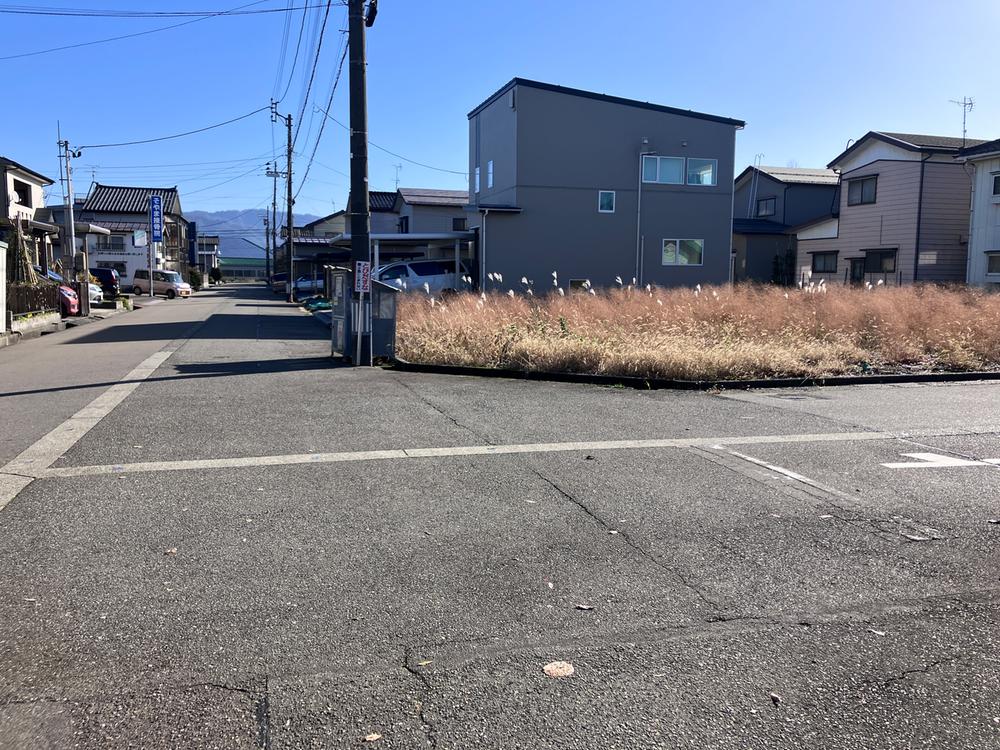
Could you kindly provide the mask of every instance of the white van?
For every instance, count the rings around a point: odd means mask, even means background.
[[[162,294],[171,299],[176,297],[189,298],[192,293],[192,287],[184,281],[178,272],[167,270],[153,270],[153,294]],[[149,269],[138,269],[133,273],[132,293],[138,295],[149,293]]]
[[[417,291],[428,291],[431,295],[471,289],[471,285],[462,280],[461,276],[468,276],[469,272],[464,263],[460,263],[459,272],[455,273],[455,260],[412,260],[391,263],[379,268],[376,277],[379,281],[403,289]]]

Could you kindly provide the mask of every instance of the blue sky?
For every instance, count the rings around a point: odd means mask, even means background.
[[[969,117],[969,137],[1000,138],[1000,85],[994,62],[1000,3],[995,0],[940,2],[710,2],[556,0],[381,0],[377,22],[368,34],[370,141],[402,156],[444,170],[465,171],[467,158],[467,112],[514,75],[744,119],[748,127],[737,136],[737,169],[763,152],[765,165],[823,166],[848,142],[873,129],[961,136],[961,109],[948,100],[971,96],[977,102]],[[346,25],[346,7],[333,3],[310,102],[302,103],[323,8],[308,10],[298,66],[289,76],[302,11],[293,12],[280,80],[284,13],[208,19],[155,34],[55,53],[4,60],[6,116],[0,119],[0,153],[55,178],[57,174],[56,123],[75,146],[153,138],[210,125],[263,107],[291,81],[280,112],[305,113],[295,168],[301,177],[322,120],[315,106],[326,106]],[[77,191],[85,191],[92,177],[107,184],[179,185],[185,209],[247,209],[269,203],[271,186],[262,166],[286,137],[265,112],[226,127],[182,139],[122,148],[84,149],[75,176]],[[0,15],[4,56],[152,29],[188,20],[81,18]],[[300,187],[295,210],[322,215],[345,205],[349,169],[346,131],[328,121],[306,184]],[[372,148],[370,174],[372,189],[393,189],[398,165],[400,186],[465,188],[464,176],[418,166]],[[38,0],[32,7],[168,10],[227,10],[252,0],[86,0]],[[347,123],[347,64],[330,113]],[[262,0],[253,9],[323,4],[325,0]]]

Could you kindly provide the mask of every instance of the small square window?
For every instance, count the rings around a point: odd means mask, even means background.
[[[688,158],[687,163],[687,183],[690,185],[696,185],[713,186],[717,184],[717,159]]]
[[[452,231],[467,231],[467,225],[468,219],[465,217],[454,217],[452,220]]]
[[[1000,253],[991,253],[987,255],[987,274],[1000,274]]]
[[[992,194],[995,196],[1000,196],[1000,174],[993,174],[993,183]]]
[[[658,167],[658,160],[656,156],[643,156],[642,163],[642,181],[648,183],[653,183],[657,181]]]
[[[864,178],[848,181],[848,206],[858,205],[871,204],[876,203],[877,175]]]
[[[487,188],[492,190],[494,183],[494,162],[489,159],[487,167]]]
[[[598,212],[603,213],[615,213],[615,191],[599,190]]]
[[[835,273],[837,270],[837,264],[838,256],[837,252],[825,252],[821,253],[813,253],[812,258],[811,269],[813,273]]]
[[[774,216],[776,211],[776,197],[769,197],[757,200],[757,216],[759,217]]]

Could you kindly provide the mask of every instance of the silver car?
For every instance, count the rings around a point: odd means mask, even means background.
[[[378,268],[376,279],[380,281],[404,290],[425,291],[432,295],[469,289],[470,285],[461,277],[468,277],[468,271],[464,263],[459,264],[459,273],[455,273],[455,260],[415,260],[391,263]]]

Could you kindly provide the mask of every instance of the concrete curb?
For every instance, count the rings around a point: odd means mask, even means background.
[[[401,371],[451,375],[572,383],[600,386],[619,386],[642,390],[672,389],[677,390],[703,390],[718,389],[741,390],[764,388],[787,388],[876,384],[932,383],[961,382],[983,380],[1000,380],[1000,372],[954,372],[868,375],[860,376],[836,376],[821,378],[776,378],[770,379],[702,381],[572,373],[546,372],[412,363],[396,358],[388,368]]]

